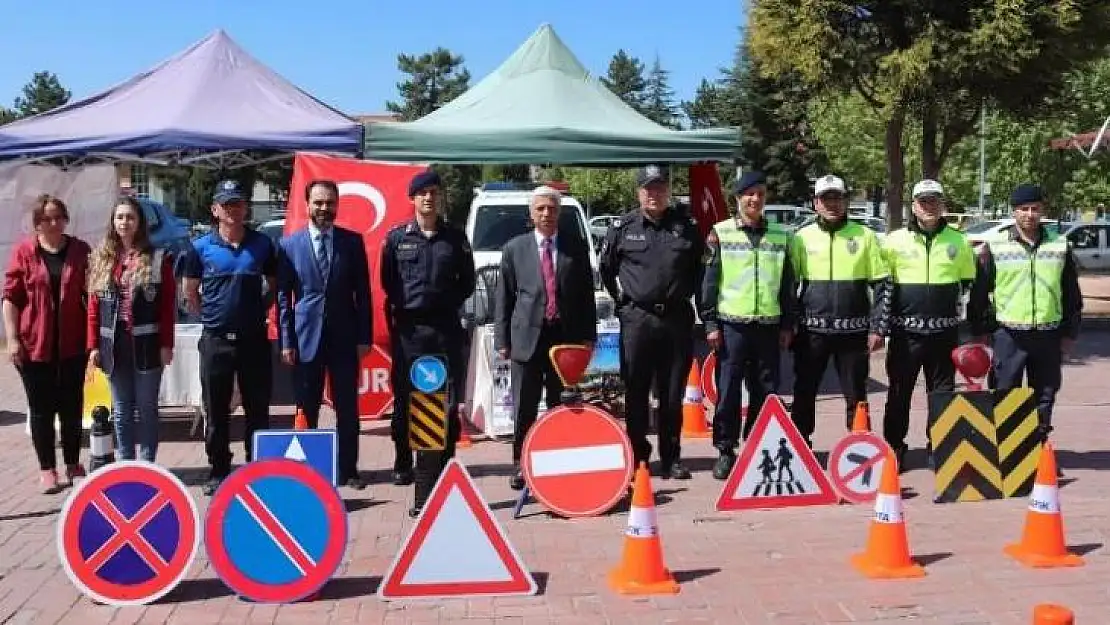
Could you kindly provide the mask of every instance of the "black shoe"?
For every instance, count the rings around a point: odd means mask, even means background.
[[[714,466],[713,473],[713,477],[718,480],[724,480],[728,478],[732,471],[736,461],[735,455],[731,453],[721,453]]]
[[[519,471],[511,477],[510,482],[510,487],[512,490],[519,491],[524,489],[526,485],[525,479],[520,471]]]
[[[414,474],[411,468],[404,470],[395,470],[392,475],[393,479],[393,484],[397,486],[404,486],[411,485],[414,480]]]
[[[691,479],[692,476],[690,471],[684,467],[680,461],[675,461],[670,467],[670,468],[664,471],[664,479],[671,478],[681,480],[686,480]]]
[[[357,473],[350,476],[341,481],[344,486],[357,490],[361,490],[365,489],[366,485]]]

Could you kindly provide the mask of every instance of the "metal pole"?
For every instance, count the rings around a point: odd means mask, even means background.
[[[986,164],[986,107],[984,101],[981,107],[980,138],[980,156],[979,179],[979,200],[978,207],[980,216],[984,215],[985,207]]]

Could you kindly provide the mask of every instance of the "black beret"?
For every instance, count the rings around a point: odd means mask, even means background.
[[[1011,206],[1015,207],[1025,204],[1044,201],[1044,196],[1040,187],[1033,184],[1021,184],[1016,187],[1012,193],[1010,198]]]
[[[751,171],[742,175],[733,185],[733,195],[740,195],[752,187],[766,183],[766,177],[762,172],[756,171]]]
[[[429,169],[421,172],[415,175],[410,182],[408,188],[408,196],[411,198],[415,196],[417,192],[428,187],[435,186],[441,186],[441,181],[439,175],[434,171]]]

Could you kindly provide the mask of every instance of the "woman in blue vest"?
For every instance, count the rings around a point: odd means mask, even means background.
[[[139,445],[142,460],[154,462],[158,444],[158,397],[163,368],[172,362],[176,293],[171,259],[151,244],[145,215],[140,204],[132,197],[123,196],[114,205],[105,239],[92,253],[89,272],[88,337],[91,363],[104,371],[108,378],[113,398],[117,455],[120,460],[135,460],[135,445]]]

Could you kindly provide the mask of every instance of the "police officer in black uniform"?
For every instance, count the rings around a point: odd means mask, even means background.
[[[693,298],[702,282],[704,241],[693,218],[669,206],[670,190],[667,169],[658,165],[648,165],[637,172],[639,208],[613,221],[599,252],[599,269],[603,283],[616,304],[621,327],[621,371],[626,390],[626,423],[637,463],[650,460],[652,448],[647,438],[649,419],[649,393],[655,380],[658,399],[658,440],[660,461],[656,474],[664,478],[689,479],[691,474],[681,463],[680,433],[685,385],[692,361]]]
[[[462,377],[465,364],[465,335],[458,312],[475,290],[476,275],[472,251],[464,232],[445,223],[438,211],[441,188],[440,178],[434,171],[428,170],[415,175],[409,184],[408,193],[414,205],[414,219],[390,230],[383,245],[380,266],[382,287],[385,294],[385,311],[391,335],[393,365],[391,376],[394,395],[394,409],[391,421],[391,434],[395,446],[394,485],[406,485],[415,482],[415,500],[409,516],[418,515],[446,463],[453,457],[459,432],[458,406],[464,381]],[[413,361],[424,354],[445,357],[448,371],[448,434],[444,452],[417,452],[415,476],[413,470],[413,456],[409,441],[408,405],[410,392],[409,372]]]

